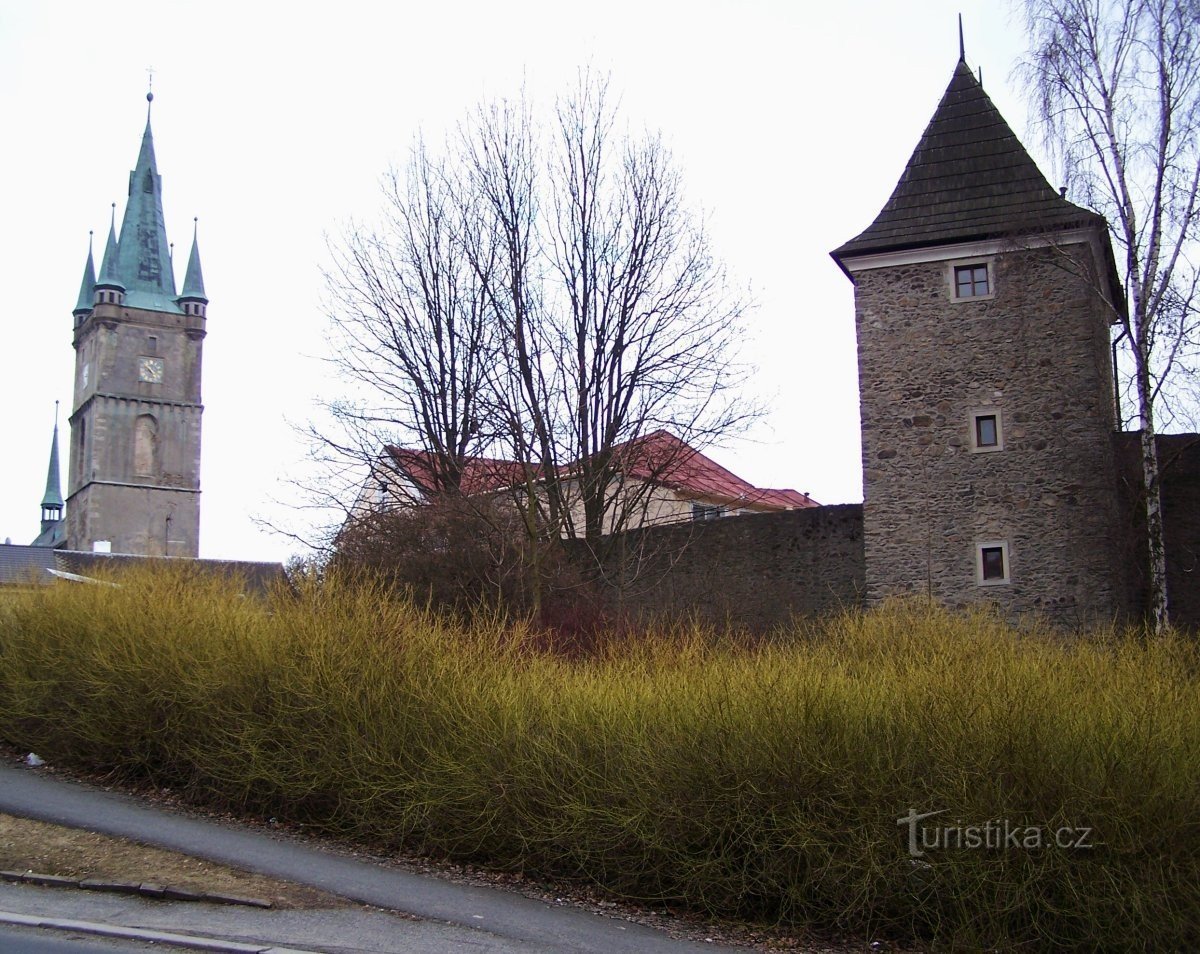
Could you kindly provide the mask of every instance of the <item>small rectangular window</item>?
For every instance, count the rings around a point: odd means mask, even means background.
[[[1003,549],[997,545],[993,547],[985,547],[981,548],[982,576],[984,580],[1003,580],[1006,575]]]
[[[988,269],[987,264],[973,264],[975,265],[955,266],[954,273],[956,298],[975,298],[988,296],[990,292]]]
[[[697,503],[692,503],[692,521],[706,521],[718,519],[725,515],[725,507],[717,505],[708,505]]]
[[[149,354],[153,355],[157,353],[157,342],[158,340],[156,336],[148,336],[147,341],[147,350]]]
[[[997,419],[995,415],[978,415],[976,419],[976,431],[977,447],[995,447],[998,443]]]
[[[1004,584],[1010,582],[1010,570],[1007,541],[989,541],[976,544],[976,576],[978,584],[985,585]]]
[[[1003,449],[1004,441],[1001,415],[998,409],[989,408],[970,412],[970,447],[973,452],[998,451]]]

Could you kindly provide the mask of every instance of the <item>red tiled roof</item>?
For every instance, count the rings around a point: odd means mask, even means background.
[[[499,490],[521,482],[525,479],[525,469],[519,462],[478,457],[465,460],[460,486],[462,493],[468,496]],[[434,455],[429,452],[390,446],[385,449],[400,471],[407,475],[425,495],[432,493],[439,485],[434,466]]]
[[[671,488],[687,495],[764,509],[793,509],[819,506],[810,498],[796,490],[758,488],[734,474],[667,431],[659,430],[622,446],[619,453],[628,458],[628,472],[637,477]]]
[[[659,430],[614,448],[614,455],[631,476],[672,489],[687,497],[700,498],[749,508],[768,509],[795,509],[820,506],[805,494],[794,490],[758,488],[739,477],[665,430]],[[496,491],[523,482],[526,476],[524,467],[519,462],[486,458],[469,458],[465,463],[460,490],[467,495]],[[399,469],[415,482],[422,492],[428,494],[438,485],[433,466],[433,455],[425,451],[388,447],[387,451]],[[569,474],[570,466],[562,469]]]

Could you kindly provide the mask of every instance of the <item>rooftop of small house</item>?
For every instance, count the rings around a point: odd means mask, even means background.
[[[666,430],[657,431],[615,446],[611,452],[618,468],[631,477],[673,490],[682,497],[757,510],[782,510],[815,507],[820,505],[807,495],[792,489],[759,488],[741,478]],[[499,491],[519,485],[529,478],[539,482],[542,478],[541,467],[528,468],[520,462],[494,458],[470,457],[463,462],[459,487],[466,496]],[[426,451],[390,446],[385,449],[391,462],[413,484],[422,496],[432,496],[445,484],[440,472],[441,463],[436,455]],[[578,463],[559,467],[560,476],[569,477],[578,471]]]

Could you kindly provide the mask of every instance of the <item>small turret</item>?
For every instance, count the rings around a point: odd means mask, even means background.
[[[118,262],[119,248],[115,230],[115,202],[112,207],[112,217],[108,239],[98,278],[95,283],[94,304],[123,304],[126,287],[118,276]]]
[[[194,315],[205,317],[208,300],[205,293],[203,278],[198,247],[198,219],[194,219],[194,230],[193,243],[190,254],[181,295],[178,302],[185,314]]]
[[[95,286],[96,282],[92,247],[93,233],[89,230],[89,245],[87,258],[76,305],[73,311],[77,327],[91,313],[95,300]]]
[[[58,447],[58,403],[56,400],[54,425],[45,492],[41,502],[41,532],[31,545],[43,547],[58,547],[65,544],[65,525],[63,519],[64,501],[61,490],[60,471]]]

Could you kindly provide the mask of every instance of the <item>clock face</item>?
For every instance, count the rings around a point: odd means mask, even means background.
[[[143,356],[139,358],[138,365],[139,381],[154,383],[162,383],[164,371],[163,358]]]

